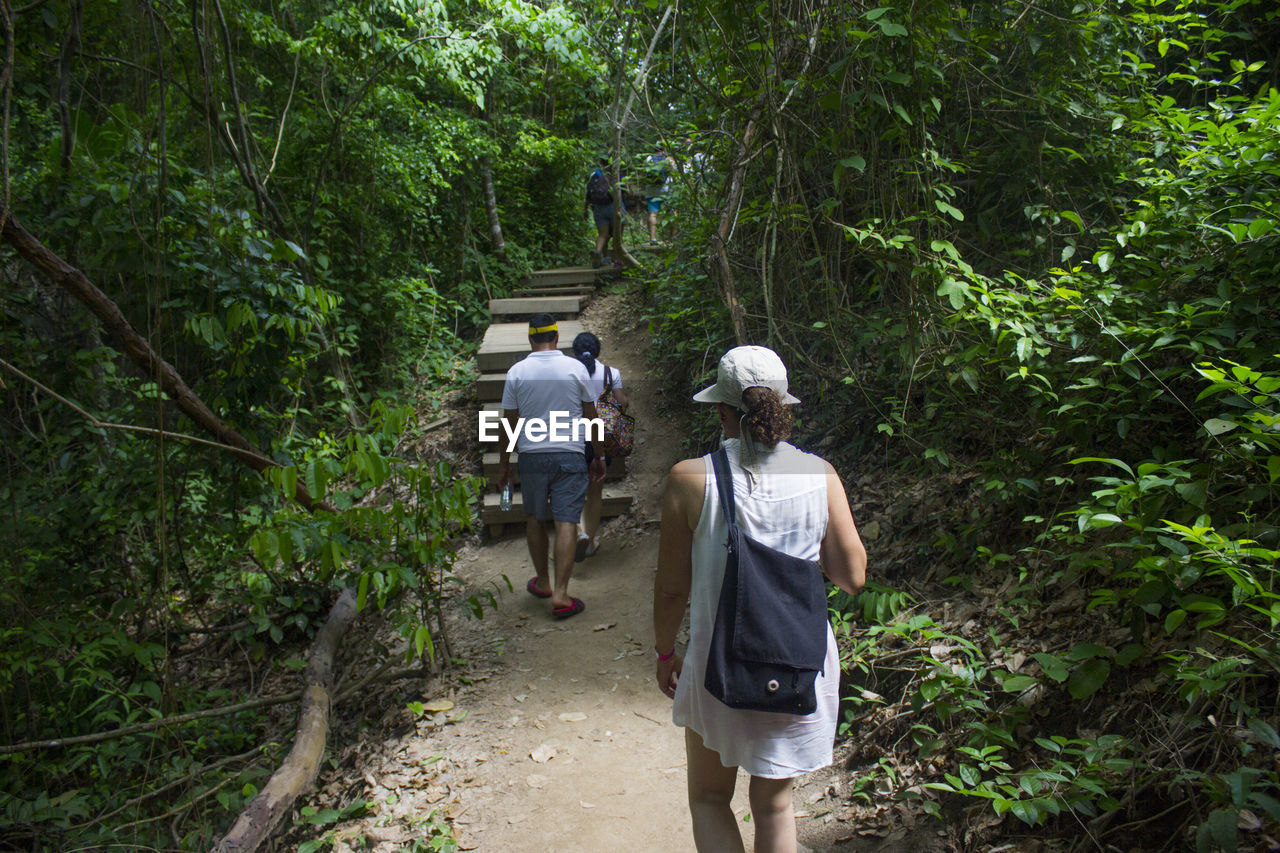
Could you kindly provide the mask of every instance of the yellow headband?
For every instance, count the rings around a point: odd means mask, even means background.
[[[548,326],[536,327],[530,326],[529,330],[529,334],[532,335],[558,331],[558,325],[554,322]]]

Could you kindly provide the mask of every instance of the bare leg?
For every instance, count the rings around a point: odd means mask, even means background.
[[[600,254],[604,252],[609,240],[610,227],[607,225],[597,226],[597,234],[595,246],[595,251]]]
[[[797,853],[797,834],[793,806],[792,779],[771,779],[752,776],[750,781],[749,796],[755,833],[754,853]]]
[[[581,527],[584,533],[592,539],[593,544],[600,524],[602,509],[602,499],[603,483],[592,482],[588,484],[586,500],[581,519]]]
[[[526,522],[526,539],[530,555],[538,580],[538,589],[551,589],[548,566],[548,553],[549,539],[544,523],[540,521],[533,515],[528,515]]]
[[[650,211],[648,214],[648,226],[651,242],[657,242],[658,213],[655,211]]]
[[[745,849],[731,807],[731,802],[736,781],[737,767],[723,767],[719,754],[705,747],[699,734],[686,727],[686,747],[689,803],[696,849],[701,853],[736,853]]]
[[[553,609],[570,606],[572,602],[567,589],[573,571],[577,534],[577,525],[573,522],[555,521],[555,557],[556,571],[551,602]]]

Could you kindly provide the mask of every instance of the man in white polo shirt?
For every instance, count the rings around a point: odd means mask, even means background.
[[[558,350],[558,326],[551,314],[541,313],[530,319],[529,334],[531,353],[507,371],[502,398],[502,415],[508,434],[517,433],[518,464],[526,523],[526,540],[536,573],[525,588],[535,597],[551,599],[553,616],[561,619],[576,615],[585,609],[584,602],[567,594],[577,546],[577,527],[586,498],[588,479],[603,481],[605,473],[601,431],[571,425],[579,417],[593,421],[598,417],[585,366]],[[504,442],[500,451],[498,484],[500,488],[512,481],[508,444]],[[549,577],[547,520],[554,522],[556,575],[553,585]],[[595,455],[588,472],[584,449],[586,440],[592,441]]]

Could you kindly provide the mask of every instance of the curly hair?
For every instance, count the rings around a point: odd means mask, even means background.
[[[745,416],[742,421],[743,427],[757,443],[773,450],[780,441],[785,441],[790,437],[793,424],[793,417],[790,407],[782,403],[781,398],[776,391],[763,387],[752,387],[744,390],[742,396],[745,409]]]

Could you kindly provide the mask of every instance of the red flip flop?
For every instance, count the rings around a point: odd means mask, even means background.
[[[552,615],[558,619],[563,619],[571,617],[581,613],[585,610],[585,605],[583,601],[577,598],[571,597],[571,605],[564,607],[553,608]]]
[[[532,595],[539,598],[550,598],[553,594],[548,591],[546,592],[542,591],[537,588],[537,582],[538,578],[535,576],[529,580],[526,586],[527,591]]]

